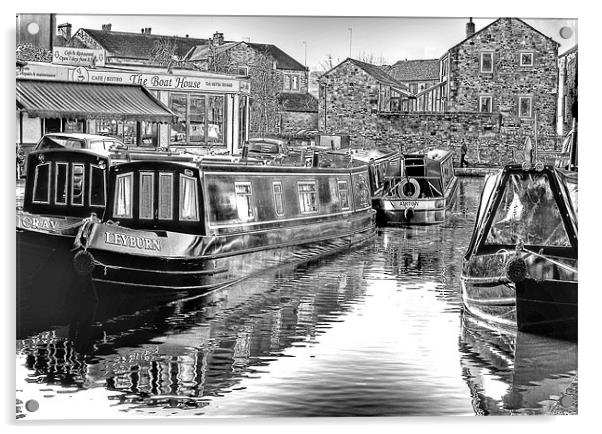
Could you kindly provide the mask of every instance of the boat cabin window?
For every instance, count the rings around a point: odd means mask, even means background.
[[[50,163],[46,163],[36,166],[34,178],[34,185],[33,202],[43,204],[49,204],[50,200]]]
[[[252,187],[250,182],[235,182],[235,187],[236,199],[238,214],[238,218],[243,221],[247,221],[253,219],[254,212],[253,211],[254,206],[253,205]]]
[[[348,182],[346,181],[338,181],[337,184],[338,186],[339,202],[343,210],[351,208],[350,207],[349,195],[348,186]]]
[[[139,180],[139,219],[146,220],[151,220],[154,216],[154,172],[145,172],[141,171],[139,174],[140,179]]]
[[[63,148],[72,149],[85,149],[85,143],[83,140],[70,137],[54,136],[44,136],[36,146],[35,150],[50,149],[59,149]]]
[[[276,180],[273,184],[273,193],[275,212],[277,216],[284,216],[284,209],[282,189],[282,182]]]
[[[120,174],[116,176],[115,201],[113,213],[113,216],[117,218],[132,218],[133,173]]]
[[[68,191],[68,163],[64,162],[55,162],[55,197],[54,201],[56,205],[67,205],[68,197],[67,199]]]
[[[197,179],[194,177],[180,174],[180,221],[199,221],[198,202],[198,192]]]
[[[173,173],[159,172],[159,193],[158,220],[171,220],[173,217]]]
[[[104,207],[106,204],[106,191],[105,170],[99,166],[92,164],[90,166],[90,189],[89,194],[90,206],[95,206]]]
[[[570,247],[570,242],[556,201],[547,174],[522,173],[509,175],[502,196],[501,200],[486,238],[485,245],[515,245],[521,241],[527,245],[563,247]]]
[[[80,163],[72,163],[72,174],[71,197],[71,204],[75,206],[83,206],[84,202],[84,194],[85,174],[84,165]]]
[[[312,213],[318,211],[317,194],[317,190],[315,181],[309,181],[305,182],[298,182],[298,189],[300,209],[302,213]]]

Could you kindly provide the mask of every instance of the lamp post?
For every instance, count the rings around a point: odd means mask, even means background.
[[[349,58],[353,57],[352,56],[352,28],[348,28],[349,32]]]
[[[302,41],[302,42],[304,46],[304,66],[307,66],[307,41]]]

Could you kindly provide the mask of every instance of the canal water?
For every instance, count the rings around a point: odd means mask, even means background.
[[[577,372],[577,344],[525,334],[506,334],[490,329],[463,315],[460,292],[461,259],[472,231],[482,179],[460,179],[458,199],[445,225],[427,227],[384,229],[368,244],[306,266],[269,272],[236,286],[201,297],[188,294],[127,293],[115,287],[94,298],[42,278],[20,280],[30,286],[18,292],[16,371],[17,418],[34,419],[173,417],[308,416],[549,414]],[[64,275],[71,272],[65,261]],[[48,258],[57,258],[57,249]]]

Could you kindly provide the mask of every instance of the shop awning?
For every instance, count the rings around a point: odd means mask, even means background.
[[[33,117],[80,119],[96,119],[129,120],[168,123],[177,122],[177,116],[158,100],[143,86],[103,84],[74,82],[62,82],[24,79],[17,80],[16,91],[17,108],[26,112]]]

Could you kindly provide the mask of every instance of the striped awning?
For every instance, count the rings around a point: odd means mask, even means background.
[[[177,116],[158,100],[143,86],[105,84],[18,79],[16,85],[16,96],[17,108],[26,112],[29,116],[49,118],[130,120],[167,123],[177,122]]]

